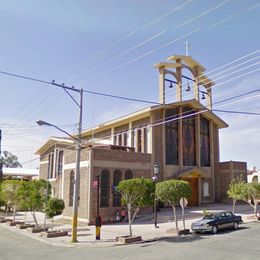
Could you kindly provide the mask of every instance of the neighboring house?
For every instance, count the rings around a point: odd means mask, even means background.
[[[159,72],[159,105],[154,105],[120,118],[105,123],[96,127],[82,131],[82,148],[80,168],[80,178],[79,217],[93,223],[96,213],[97,190],[95,186],[96,177],[100,175],[100,213],[104,220],[114,219],[116,210],[120,209],[120,195],[113,189],[122,180],[137,177],[144,177],[151,178],[153,174],[153,166],[157,163],[160,167],[159,180],[180,179],[188,181],[192,188],[192,197],[189,201],[189,205],[199,205],[203,203],[212,203],[221,200],[220,188],[222,175],[219,174],[219,130],[228,126],[224,121],[212,112],[212,94],[211,87],[215,84],[203,74],[205,68],[189,56],[173,56],[168,58],[169,62],[161,62],[155,66]],[[65,203],[64,216],[71,216],[75,167],[75,145],[72,139],[66,138],[50,138],[36,153],[40,155],[40,178],[49,179],[52,184],[52,191],[53,195],[64,199]],[[175,83],[176,102],[170,103],[166,102],[165,82]],[[188,88],[192,87],[194,99],[184,100],[185,89],[182,80],[183,76],[190,81]],[[200,94],[203,94],[207,103],[203,106]],[[192,76],[187,77],[183,70],[189,71]],[[166,76],[173,78],[169,80]]]
[[[247,180],[249,183],[252,182],[260,183],[260,171],[257,171],[256,167],[254,166],[253,165],[252,169],[247,171]]]
[[[5,168],[4,166],[3,171],[3,177],[4,179],[9,178],[19,179],[23,180],[27,180],[38,179],[39,175],[39,169],[33,169],[19,168]]]

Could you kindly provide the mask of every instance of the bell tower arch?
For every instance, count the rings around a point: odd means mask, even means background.
[[[162,105],[166,103],[166,99],[165,82],[170,82],[171,84],[175,84],[176,102],[184,101],[185,96],[183,91],[185,91],[183,87],[183,78],[187,79],[193,83],[191,88],[193,92],[194,99],[201,103],[201,99],[206,99],[206,105],[208,109],[212,110],[212,87],[215,83],[204,75],[205,68],[199,63],[190,56],[175,55],[167,58],[167,62],[161,62],[153,66],[158,69],[159,73],[159,101]],[[192,76],[193,77],[188,77],[184,75],[183,70],[185,69],[189,70]],[[173,76],[174,80],[167,79],[167,74]]]

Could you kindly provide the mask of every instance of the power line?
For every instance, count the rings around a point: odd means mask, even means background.
[[[102,50],[95,54],[91,57],[84,60],[78,64],[73,67],[69,72],[74,70],[78,68],[82,65],[86,63],[87,63],[95,58],[96,58],[105,53],[109,50],[116,46],[120,43],[129,38],[133,35],[142,30],[149,28],[150,26],[155,24],[159,22],[165,18],[166,17],[172,14],[177,11],[179,11],[185,7],[185,6],[189,4],[194,0],[187,0],[187,1],[178,6],[171,9],[167,12],[163,14],[163,15],[148,23],[136,29],[129,33],[128,33],[118,40],[114,42]],[[61,75],[67,74],[68,72],[66,73],[62,73]]]
[[[42,83],[47,84],[61,88],[69,88],[71,91],[71,87],[69,87],[65,85],[60,85],[56,83],[47,81],[39,79],[26,76],[21,75],[8,72],[4,71],[0,71],[0,74],[2,74],[10,76],[27,80],[29,80]],[[123,99],[126,100],[140,102],[144,103],[159,104],[158,102],[154,102],[145,100],[131,98],[120,96],[107,94],[105,93],[90,91],[84,90],[84,92],[97,95],[110,97]],[[76,92],[76,89],[75,90]]]
[[[229,113],[238,114],[251,115],[255,115],[260,116],[260,113],[253,112],[241,111],[237,111],[223,110],[213,109],[212,111],[220,112]]]
[[[210,8],[198,15],[189,20],[186,21],[176,26],[175,27],[174,29],[176,30],[199,19],[204,16],[205,16],[219,8],[225,5],[232,0],[226,0],[216,5],[211,8]],[[86,71],[82,72],[79,74],[70,78],[69,80],[72,79],[77,78],[83,75],[88,72],[95,70],[102,65],[106,64],[111,61],[123,55],[124,54],[129,52],[133,50],[134,49],[138,48],[148,41],[146,40],[136,45],[117,55],[101,63],[96,65],[97,66],[92,67]],[[143,57],[147,56],[146,54],[150,53],[151,51],[143,55],[140,56]],[[107,71],[110,72],[119,68],[115,67],[117,68]],[[158,34],[156,34],[156,35],[151,38],[157,37]],[[184,7],[187,3],[189,2],[185,3],[184,2]],[[129,64],[128,62],[126,65]],[[165,31],[162,32],[165,33]]]

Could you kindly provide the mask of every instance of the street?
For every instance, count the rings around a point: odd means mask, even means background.
[[[0,227],[0,259],[3,260],[56,259],[82,259],[86,260],[110,259],[116,260],[117,259],[172,259],[259,259],[260,253],[260,227],[259,223],[248,223],[241,226],[240,230],[221,232],[216,235],[212,235],[208,234],[177,238],[176,237],[161,239],[161,240],[129,245],[123,245],[110,247],[103,244],[90,245],[64,246],[54,246],[41,242],[11,231],[7,229]]]

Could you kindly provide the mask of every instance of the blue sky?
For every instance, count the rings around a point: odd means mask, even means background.
[[[175,54],[185,55],[184,41],[188,40],[190,45],[189,54],[206,67],[209,74],[216,82],[213,93],[215,102],[259,88],[260,75],[259,71],[260,13],[260,1],[256,0],[138,0],[52,1],[21,1],[6,1],[0,1],[0,70],[50,81],[54,79],[59,83],[64,83],[89,90],[154,101],[158,101],[158,74],[153,65]],[[21,162],[27,162],[36,158],[33,154],[48,137],[60,134],[51,128],[39,127],[35,124],[36,120],[41,119],[58,125],[70,132],[75,132],[78,115],[77,107],[65,92],[52,86],[15,78],[0,74],[1,91],[0,100],[0,125],[3,131],[2,149],[11,151],[18,156]],[[229,125],[229,129],[220,130],[221,160],[240,160],[248,162],[248,167],[255,165],[260,169],[260,116],[218,113]],[[85,94],[84,99],[84,129],[142,108],[149,105]],[[216,105],[215,109],[222,109],[239,111],[260,112],[259,98],[260,92]],[[167,92],[167,101],[174,102],[173,95],[170,88]],[[37,160],[24,164],[24,167],[37,167]],[[233,61],[230,66],[221,67]]]

